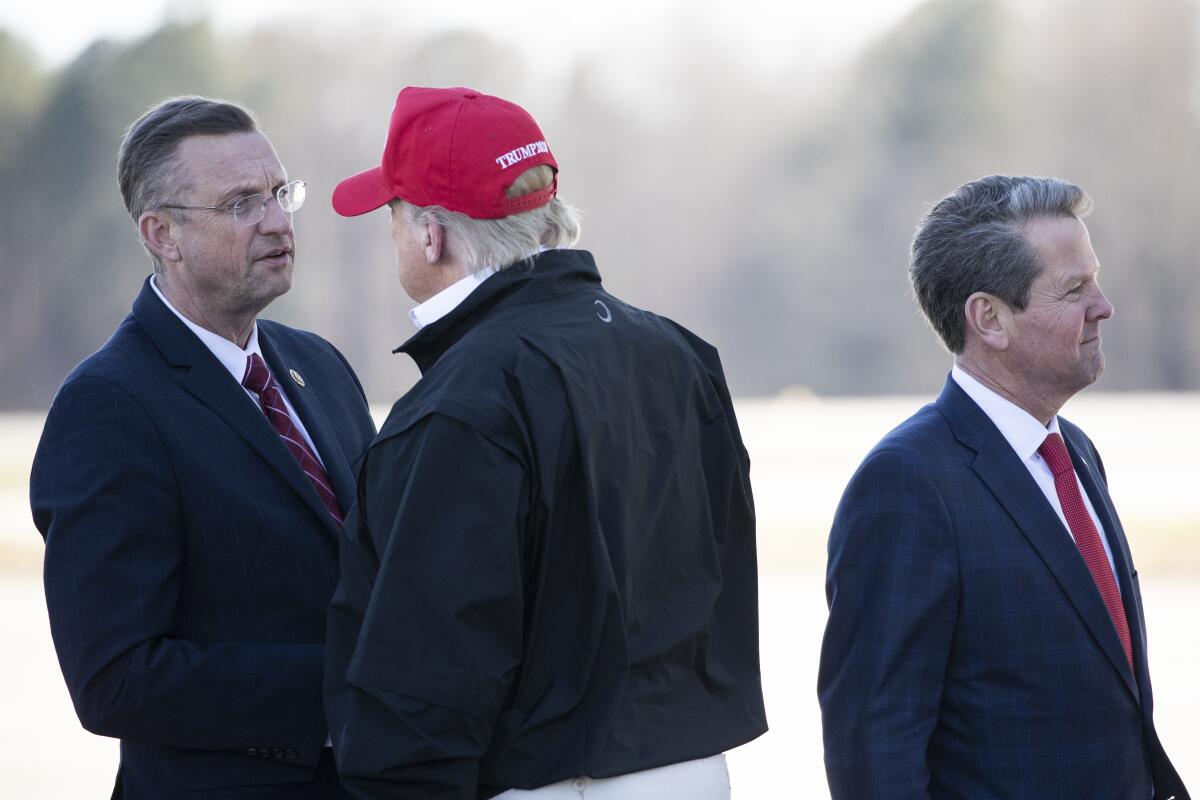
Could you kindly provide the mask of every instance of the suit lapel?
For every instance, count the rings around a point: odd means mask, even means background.
[[[1024,465],[1000,432],[968,395],[950,377],[938,403],[959,440],[977,453],[971,468],[990,490],[1052,574],[1100,648],[1107,656],[1135,697],[1139,692],[1110,617],[1093,579],[1076,546],[1057,515]]]
[[[322,376],[302,369],[306,360],[301,354],[293,353],[287,342],[271,336],[260,324],[259,329],[259,343],[268,365],[299,416],[314,445],[333,486],[336,495],[343,510],[348,510],[356,498],[355,480],[349,465],[349,460],[319,399],[319,382]],[[294,370],[300,381],[291,376]]]
[[[297,493],[332,533],[336,533],[332,519],[301,468],[263,413],[211,352],[156,296],[148,279],[134,304],[134,316],[171,365],[188,368],[180,383],[182,387],[210,409],[244,439]]]

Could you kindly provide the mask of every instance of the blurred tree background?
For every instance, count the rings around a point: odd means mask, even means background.
[[[516,100],[537,117],[562,167],[560,194],[585,212],[583,247],[594,251],[610,291],[685,323],[719,347],[736,395],[766,395],[801,386],[821,394],[934,393],[949,363],[909,298],[905,269],[910,233],[928,205],[965,180],[993,172],[1056,175],[1082,184],[1097,203],[1089,225],[1116,315],[1106,328],[1106,390],[1200,389],[1200,244],[1196,192],[1200,184],[1200,26],[1192,0],[1048,0],[1034,9],[1015,0],[928,0],[834,73],[797,69],[767,81],[721,54],[727,49],[682,18],[636,92],[615,86],[608,73],[621,52],[576,59],[551,77],[529,67],[511,45],[467,30],[402,40],[379,32],[350,34],[275,26],[251,34],[219,35],[206,21],[170,22],[135,42],[98,41],[62,68],[45,68],[25,42],[0,32],[0,408],[45,408],[70,367],[98,347],[125,314],[149,266],[115,187],[115,152],[127,124],[166,96],[195,93],[232,99],[252,108],[292,175],[309,181],[310,202],[296,217],[298,252],[295,288],[265,315],[319,332],[339,346],[359,371],[373,402],[390,402],[417,377],[408,361],[389,352],[411,334],[382,212],[346,221],[333,214],[327,198],[338,179],[377,163],[395,93],[404,85],[466,85]]]

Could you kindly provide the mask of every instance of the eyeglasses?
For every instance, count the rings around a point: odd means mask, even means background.
[[[282,210],[286,213],[291,214],[303,206],[306,195],[306,183],[300,179],[289,182],[270,194],[257,193],[243,197],[221,206],[190,206],[175,204],[162,204],[157,207],[184,210],[208,210],[232,215],[237,224],[248,226],[255,225],[264,219],[268,205],[272,199],[277,200]]]

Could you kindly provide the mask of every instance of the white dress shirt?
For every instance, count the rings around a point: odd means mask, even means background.
[[[983,411],[996,426],[1025,466],[1060,519],[1067,533],[1073,537],[1059,500],[1053,474],[1048,465],[1037,451],[1049,433],[1061,433],[1057,416],[1052,418],[1048,427],[1044,426],[1027,412],[984,385],[955,364],[951,373],[953,379]],[[1076,472],[1076,482],[1088,512],[1098,532],[1110,565],[1116,575],[1111,548],[1104,528]]]
[[[494,267],[486,267],[457,281],[409,311],[410,321],[419,329],[429,325],[448,314],[468,297],[476,288],[497,271]]]
[[[181,314],[167,299],[156,285],[156,276],[152,276],[150,283],[153,290],[166,307],[173,313],[191,330],[230,373],[240,386],[246,371],[247,359],[252,353],[262,356],[257,337],[257,322],[253,324],[246,348],[242,348],[221,336],[198,325]],[[276,376],[276,382],[279,388],[289,415],[311,451],[324,467],[323,461],[304,425],[291,403],[283,386]],[[245,392],[259,410],[263,410],[258,395],[243,386]]]

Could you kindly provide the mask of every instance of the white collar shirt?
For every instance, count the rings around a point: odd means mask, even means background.
[[[257,336],[257,322],[253,324],[246,347],[242,348],[229,340],[197,324],[180,313],[169,301],[157,286],[156,276],[152,276],[150,283],[155,293],[165,306],[191,330],[240,385],[246,372],[247,358],[253,354],[262,355]],[[303,437],[305,442],[311,451],[324,466],[319,453],[299,416],[290,402],[283,384],[275,378],[290,417]],[[243,386],[245,392],[258,409],[262,408],[258,395]]]
[[[460,279],[409,311],[409,318],[413,325],[419,329],[435,322],[448,314],[464,301],[472,292],[488,278],[497,272],[496,268],[486,267]]]
[[[1049,426],[1044,426],[1027,412],[981,383],[955,363],[950,374],[956,382],[992,421],[1027,469],[1058,516],[1068,534],[1074,539],[1059,500],[1053,474],[1048,465],[1037,451],[1049,433],[1061,433],[1057,415],[1051,419]],[[1115,570],[1112,553],[1107,534],[1076,471],[1076,482],[1088,512],[1098,532],[1111,568]]]

